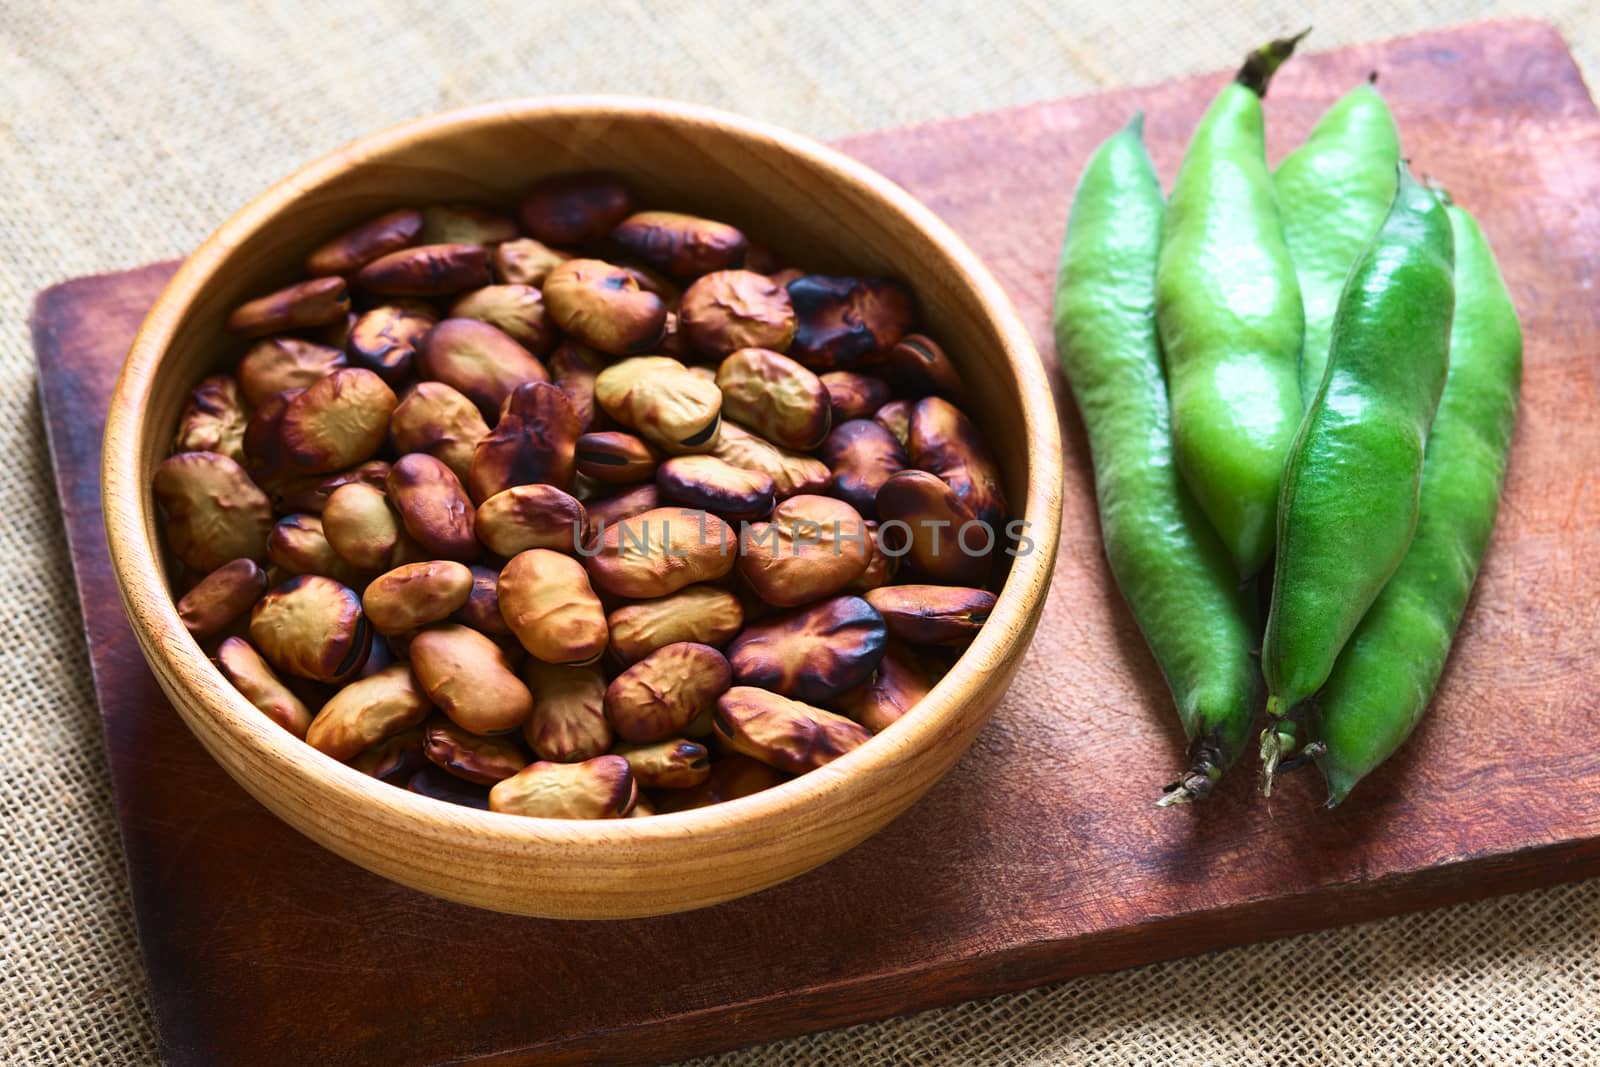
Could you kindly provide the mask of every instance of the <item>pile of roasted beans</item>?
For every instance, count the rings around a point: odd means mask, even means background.
[[[540,181],[511,213],[460,203],[393,211],[336,236],[307,255],[306,280],[238,306],[227,322],[243,353],[196,386],[153,484],[182,592],[178,615],[243,695],[272,720],[334,759],[421,794],[501,812],[568,818],[638,817],[746,796],[836,759],[910,711],[986,621],[1006,556],[1019,551],[994,460],[956,399],[962,382],[937,342],[915,332],[911,294],[893,280],[815,275],[785,265],[731,224],[639,206],[619,177],[583,172]]]
[[[1143,145],[1141,117],[1101,146],[1083,173],[1075,198],[1057,287],[1057,346],[1091,441],[1104,541],[1112,571],[1164,672],[1191,744],[1189,766],[1161,802],[1201,799],[1248,743],[1265,694],[1266,727],[1258,736],[1265,793],[1278,773],[1315,761],[1324,774],[1332,807],[1404,742],[1431,700],[1490,538],[1508,455],[1520,382],[1522,345],[1517,316],[1489,246],[1473,217],[1412,177],[1402,160],[1398,129],[1375,85],[1362,83],[1327,111],[1303,145],[1270,172],[1265,157],[1263,95],[1299,38],[1273,42],[1253,53],[1201,120],[1167,199]]]

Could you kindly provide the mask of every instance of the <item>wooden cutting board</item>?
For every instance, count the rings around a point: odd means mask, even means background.
[[[1253,794],[1253,766],[1242,766],[1204,809],[1157,811],[1151,802],[1180,761],[1181,742],[1163,685],[1102,564],[1081,427],[1061,391],[1068,455],[1063,547],[1046,613],[1018,680],[978,743],[950,776],[884,833],[824,868],[765,893],[695,914],[607,924],[515,919],[429,899],[353,867],[290,831],[230,782],[194,742],[155,685],[120,612],[101,532],[97,477],[100,428],[115,374],[137,323],[175,264],[71,281],[41,294],[33,317],[43,400],[86,624],[137,915],[166,1057],[173,1063],[653,1062],[884,1016],[1083,974],[1600,873],[1600,487],[1592,473],[1600,446],[1600,120],[1561,38],[1547,25],[1513,20],[1296,58],[1275,81],[1268,106],[1275,157],[1299,140],[1325,106],[1374,69],[1398,116],[1412,164],[1480,216],[1497,249],[1527,329],[1526,381],[1505,503],[1489,559],[1433,712],[1408,747],[1337,812],[1323,812],[1314,774],[1291,778],[1269,805]],[[842,146],[920,196],[963,234],[999,275],[1053,363],[1046,305],[1073,181],[1093,146],[1143,107],[1153,155],[1169,181],[1193,123],[1223,78],[1215,75],[858,137]]]

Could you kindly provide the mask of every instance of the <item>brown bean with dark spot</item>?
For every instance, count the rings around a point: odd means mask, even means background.
[[[591,536],[606,528],[613,528],[619,523],[659,508],[661,503],[658,489],[653,481],[626,490],[614,496],[593,500],[585,505],[588,513]]]
[[[835,708],[876,735],[911,711],[930,691],[941,672],[906,645],[891,641],[873,676],[864,684],[841,695],[835,699]]]
[[[230,375],[216,375],[203,379],[193,390],[180,418],[173,448],[173,452],[216,452],[242,464],[244,460],[243,441],[248,419],[241,396],[239,382]]]
[[[549,381],[549,374],[543,364],[523,346],[502,331],[485,322],[467,318],[446,318],[427,335],[417,353],[417,369],[422,377],[442,382],[455,388],[477,405],[484,418],[491,422],[497,418],[506,400],[517,387],[527,383]]]
[[[352,589],[328,577],[317,575],[295,576],[267,593],[253,608],[249,628],[250,643],[277,669],[300,678],[339,684],[359,673],[368,655],[371,630],[361,608],[361,600]]]
[[[760,688],[737,686],[727,691],[718,702],[715,724],[717,736],[734,750],[790,773],[804,773],[819,768],[870,740],[871,734],[852,720]]]
[[[718,440],[710,454],[736,467],[763,473],[773,480],[776,500],[782,500],[799,493],[821,493],[827,488],[831,475],[829,467],[816,457],[782,448],[732,422],[724,422],[719,433]]]
[[[678,311],[679,328],[689,347],[710,358],[720,359],[739,349],[753,347],[782,352],[792,343],[796,328],[795,313],[786,290],[764,275],[745,270],[725,270],[703,275],[685,290]]]
[[[915,402],[908,400],[894,400],[880,407],[872,418],[892,434],[903,449],[908,446],[910,416]]]
[[[714,705],[718,696],[729,688],[732,678],[728,661],[716,648],[693,642],[678,642],[659,648],[620,673],[606,689],[604,700],[605,713],[619,739],[637,744],[661,741],[679,734],[698,716]]]
[[[882,616],[890,633],[899,640],[918,645],[962,645],[974,638],[989,617],[996,600],[995,594],[983,589],[951,586],[907,584],[880,588],[867,593],[866,598]]]
[[[401,534],[400,519],[390,506],[383,491],[362,482],[352,482],[340,487],[331,494],[322,514],[322,532],[332,550],[357,570],[372,572],[384,570],[391,565]]]
[[[524,738],[540,759],[556,762],[579,762],[603,754],[612,746],[613,732],[604,712],[605,676],[598,667],[590,665],[576,666],[551,664],[530,658],[523,668],[523,677],[534,696],[533,714],[523,728]]]
[[[274,506],[281,512],[321,513],[334,492],[346,484],[360,483],[384,490],[391,465],[383,460],[370,460],[353,468],[330,475],[301,475],[288,479],[273,487],[271,494]]]
[[[586,550],[586,564],[595,588],[612,595],[642,600],[665,596],[691,584],[723,577],[734,567],[738,545],[733,531],[718,517],[695,509],[664,507],[638,514],[601,528],[591,511],[591,524],[600,540],[593,550]]]
[[[153,481],[154,494],[164,514],[168,546],[186,566],[205,574],[237,558],[265,560],[268,535],[273,523],[270,501],[239,464],[223,454],[211,452],[184,452],[168,457],[157,466]]]
[[[464,484],[468,480],[472,457],[477,444],[491,432],[477,406],[457,389],[438,381],[421,381],[406,392],[390,417],[389,431],[395,450],[401,454],[413,452],[426,453],[444,462]]]
[[[852,371],[830,371],[819,376],[829,395],[834,429],[848,421],[859,419],[870,419],[877,410],[890,401],[891,394],[889,385],[880,378]]]
[[[253,560],[240,557],[208,573],[177,602],[178,616],[193,637],[204,640],[221,632],[253,606],[267,590],[267,578],[265,570]]]
[[[355,770],[381,780],[396,780],[394,784],[404,787],[403,779],[408,778],[428,762],[423,753],[424,730],[420,727],[413,727],[390,736],[362,751],[348,763]]]
[[[774,508],[770,523],[753,524],[742,531],[738,571],[762,600],[777,607],[794,607],[822,599],[842,591],[865,572],[875,551],[861,515],[846,502],[816,495],[796,495]]]
[[[246,399],[252,407],[259,408],[276,394],[289,390],[303,389],[347,366],[345,351],[325,345],[290,337],[273,337],[257,341],[246,351],[237,368],[237,375]]]
[[[572,553],[586,542],[587,516],[583,505],[571,495],[551,485],[531,484],[509,488],[488,498],[478,507],[475,522],[477,535],[482,543],[497,555],[508,558],[528,549],[540,548]]]
[[[691,215],[667,211],[638,211],[621,222],[610,233],[611,241],[630,255],[677,278],[690,279],[710,272],[742,267],[749,243],[743,233],[731,225]]]
[[[414,246],[386,254],[362,267],[355,277],[356,284],[371,292],[387,296],[444,296],[490,284],[487,254],[482,245],[454,243]]]
[[[673,454],[707,452],[715,448],[721,421],[722,393],[715,383],[703,380],[677,361],[667,357],[651,356],[621,360],[598,373],[595,383],[595,401],[608,416]]]
[[[366,588],[362,598],[363,610],[372,626],[384,635],[403,633],[446,619],[466,604],[472,589],[472,573],[464,564],[445,560],[435,560],[399,566],[375,578]]]
[[[627,762],[619,756],[607,754],[579,763],[535,762],[517,774],[495,785],[490,792],[490,810],[509,814],[550,818],[583,819],[617,818],[626,815],[636,801],[637,789]]]
[[[551,269],[572,257],[533,238],[522,238],[502,243],[495,248],[492,259],[494,276],[500,284],[542,286]]]
[[[262,656],[244,638],[228,637],[217,648],[216,659],[223,674],[248,701],[275,723],[303,740],[313,716],[303,702],[281,680]]]
[[[870,419],[853,419],[836,427],[819,450],[819,456],[833,471],[828,490],[855,508],[864,516],[875,517],[877,493],[889,478],[905,469],[907,465],[905,453],[892,434],[879,423]]]
[[[389,418],[398,402],[392,390],[377,374],[362,368],[344,368],[314,383],[289,401],[278,430],[288,461],[298,470],[309,473],[329,473],[364,462],[382,447],[387,437]]]
[[[518,208],[518,217],[522,230],[532,237],[551,245],[575,245],[604,237],[632,211],[632,198],[622,178],[608,172],[589,171],[558,175],[541,180],[525,195]]]
[[[378,216],[349,229],[314,249],[308,256],[305,263],[306,273],[313,275],[349,275],[375,259],[406,247],[415,242],[422,228],[423,220],[421,212],[411,209],[401,209]]]
[[[386,487],[388,498],[400,515],[406,531],[427,551],[441,558],[471,563],[480,553],[474,526],[475,509],[454,473],[440,460],[422,453],[408,453],[392,464]]]
[[[578,471],[593,479],[610,484],[630,484],[651,479],[661,458],[655,449],[642,439],[632,434],[618,431],[585,433],[578,440],[576,446],[576,466]]]
[[[517,729],[527,720],[533,709],[533,695],[513,671],[504,651],[488,637],[460,624],[444,623],[425,628],[410,639],[408,652],[413,673],[429,700],[460,726],[473,733],[488,735]]]
[[[338,321],[348,313],[350,305],[348,286],[342,277],[320,277],[297,283],[240,305],[229,316],[226,327],[230,332],[246,337],[259,337],[267,334],[318,326]]]
[[[710,757],[705,745],[679,738],[644,745],[620,743],[613,751],[627,760],[635,779],[640,786],[648,788],[681,789],[691,788],[704,782],[709,775],[711,767]]]
[[[340,556],[328,541],[321,517],[309,514],[292,514],[279,519],[268,536],[267,553],[270,561],[288,575],[322,575],[346,585],[357,586],[362,584],[362,571]]]
[[[802,451],[813,449],[823,441],[831,426],[831,406],[829,392],[817,376],[787,356],[762,348],[743,348],[731,354],[719,365],[715,381],[722,394],[723,415],[746,426],[778,446]]]
[[[856,369],[884,354],[903,337],[912,320],[911,296],[897,283],[882,279],[804,275],[786,286],[798,318],[798,330],[787,354],[813,370]]]
[[[398,387],[412,376],[418,346],[437,323],[437,316],[431,306],[417,301],[397,301],[362,312],[352,325],[346,348],[353,363],[377,373],[392,386]]]
[[[467,482],[474,499],[481,502],[514,486],[543,482],[565,490],[571,484],[575,468],[575,449],[582,427],[570,399],[560,387],[544,382],[535,382],[516,387],[492,432],[480,440],[474,451]]]
[[[452,621],[462,624],[492,637],[510,637],[511,631],[500,612],[498,600],[499,569],[473,563],[469,568],[472,575],[472,586],[466,603],[451,617]]]
[[[841,596],[749,625],[728,647],[727,654],[737,684],[757,686],[799,700],[821,704],[867,680],[882,656],[886,638],[885,622],[866,600],[853,596]]]
[[[641,286],[637,277],[625,268],[596,259],[572,259],[552,268],[545,280],[542,291],[549,313],[557,326],[580,343],[613,355],[629,355],[652,351],[662,339],[668,307],[661,297]]]
[[[342,762],[347,762],[389,737],[415,727],[424,720],[433,708],[418,687],[407,663],[396,663],[372,675],[352,682],[337,693],[323,706],[310,725],[305,739],[313,747]]]
[[[979,520],[950,486],[936,476],[920,470],[907,470],[891,476],[881,487],[876,498],[880,544],[884,550],[906,558],[923,573],[937,580],[966,585],[983,583],[988,574],[997,531]]]
[[[714,586],[700,584],[689,586],[665,597],[625,604],[607,615],[611,653],[624,664],[631,664],[667,645],[679,642],[690,642],[719,647],[734,637],[742,628],[744,617],[739,600],[732,592]]]
[[[662,499],[666,502],[707,511],[730,522],[762,518],[772,511],[775,500],[775,487],[771,477],[761,472],[740,468],[709,455],[674,456],[659,465],[654,475]]]
[[[528,285],[502,284],[489,286],[464,294],[450,308],[448,317],[473,319],[489,323],[520,344],[535,356],[541,356],[552,348],[559,336],[548,314],[540,290]]]
[[[936,394],[946,397],[960,395],[963,386],[960,376],[941,347],[925,334],[906,334],[889,352],[886,361],[889,378],[903,394],[918,397]]]
[[[423,245],[458,244],[471,244],[487,247],[519,238],[520,234],[515,220],[509,216],[479,204],[469,203],[446,203],[426,206],[422,210],[423,226],[416,240]]]
[[[535,657],[548,663],[579,664],[596,660],[606,649],[608,634],[604,609],[591,586],[586,568],[573,557],[546,549],[531,549],[518,553],[501,571],[498,589],[499,603],[503,617],[524,648]]]
[[[516,741],[503,737],[485,737],[470,733],[447,719],[439,719],[427,725],[424,732],[423,751],[429,761],[443,770],[467,781],[490,785],[514,775],[530,762]]]
[[[586,431],[595,426],[597,410],[594,395],[594,384],[597,374],[605,367],[605,360],[595,351],[566,339],[548,356],[548,369],[554,383],[567,393],[579,418],[581,428]]]
[[[972,421],[954,405],[939,397],[927,397],[918,402],[912,410],[909,422],[907,454],[911,466],[935,475],[947,483],[976,517],[996,528],[1004,521],[1006,506],[998,466]]]

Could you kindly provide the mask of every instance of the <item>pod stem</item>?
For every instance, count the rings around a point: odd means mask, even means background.
[[[1276,39],[1251,52],[1235,76],[1235,81],[1254,92],[1258,97],[1265,97],[1270,82],[1277,69],[1292,56],[1297,45],[1311,31],[1309,27],[1294,36]]]
[[[1171,807],[1201,801],[1211,794],[1229,761],[1216,742],[1209,737],[1198,737],[1191,746],[1189,767],[1178,779],[1164,787],[1164,795],[1156,801],[1158,807]]]
[[[1261,789],[1263,797],[1270,797],[1281,766],[1289,755],[1294,752],[1297,744],[1296,725],[1292,720],[1284,718],[1270,724],[1260,735]]]

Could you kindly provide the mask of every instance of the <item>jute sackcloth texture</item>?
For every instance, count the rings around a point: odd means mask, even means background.
[[[662,95],[736,109],[822,138],[1224,67],[1247,42],[1314,21],[1318,48],[1501,14],[1540,14],[1563,29],[1593,85],[1600,79],[1600,8],[1588,0],[1545,0],[1523,5],[1432,0],[1407,5],[1367,0],[1338,5],[1169,1],[1154,8],[1080,0],[1037,0],[981,5],[965,0],[778,0],[705,3],[478,3],[457,7],[407,0],[144,6],[110,0],[101,3],[7,4],[0,8],[0,489],[0,850],[0,1063],[137,1064],[155,1060],[154,1030],[133,927],[97,719],[37,403],[26,316],[33,293],[52,281],[181,255],[269,182],[362,133],[433,111],[501,97],[584,90]],[[1377,1063],[1580,1064],[1600,1059],[1600,881],[1595,881],[1124,972],[715,1057],[711,1064],[1188,1064]]]

